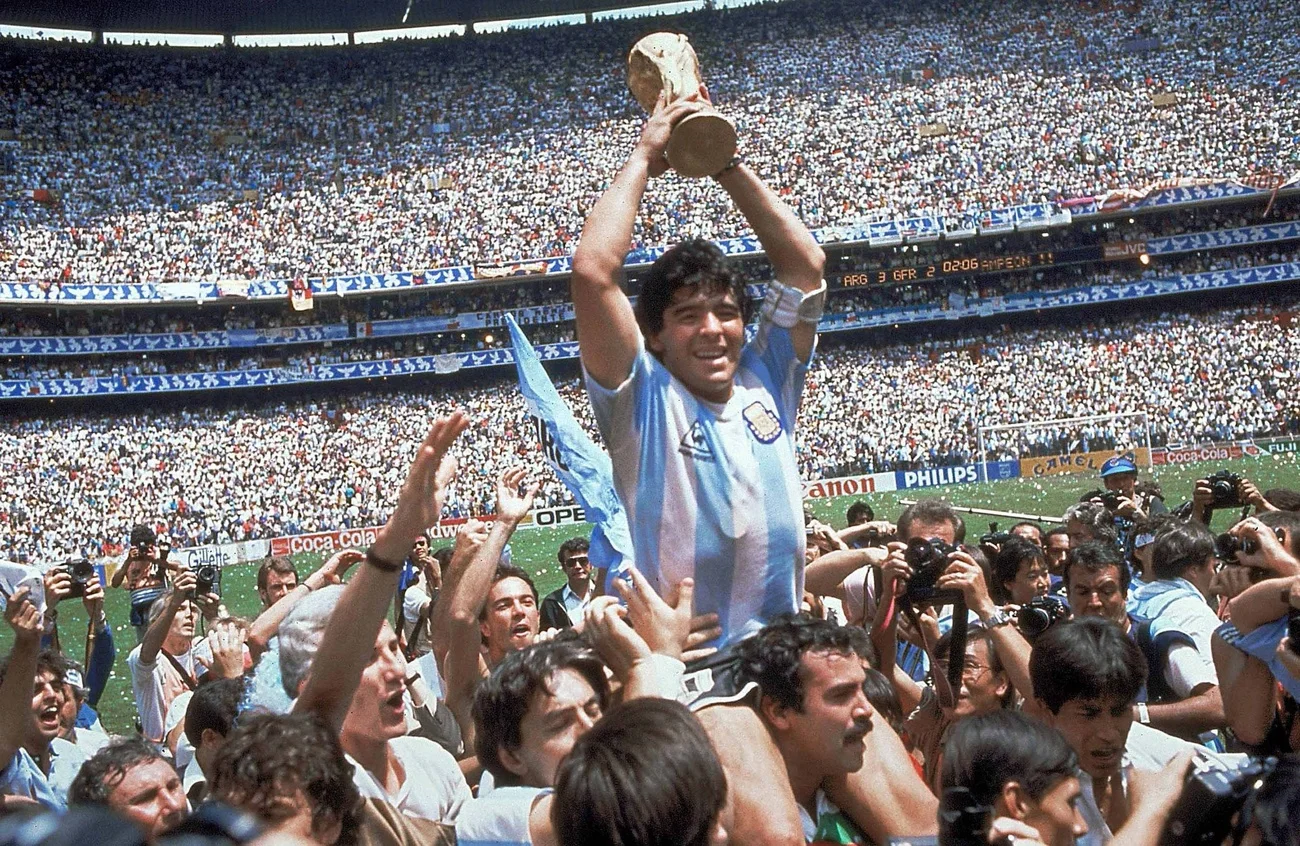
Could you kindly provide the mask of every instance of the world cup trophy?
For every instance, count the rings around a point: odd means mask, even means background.
[[[640,105],[648,112],[653,112],[661,91],[669,104],[700,90],[701,80],[698,58],[685,35],[660,32],[645,36],[634,45],[628,56],[628,86]],[[683,117],[674,127],[665,152],[669,165],[683,176],[696,178],[714,175],[726,168],[736,154],[737,136],[734,125],[715,111],[708,110]]]

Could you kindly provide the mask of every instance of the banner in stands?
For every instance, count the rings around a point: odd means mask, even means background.
[[[1121,453],[1113,449],[1106,450],[1060,454],[1020,460],[1020,476],[1030,478],[1066,474],[1098,474],[1105,461]],[[1131,454],[1139,467],[1150,466],[1152,457],[1144,447],[1133,450],[1124,451],[1124,454]]]
[[[822,499],[893,491],[897,489],[895,472],[885,472],[802,482],[804,499]]]
[[[1264,449],[1250,441],[1230,443],[1220,443],[1187,447],[1175,446],[1153,449],[1152,454],[1152,463],[1156,465],[1178,464],[1208,461],[1235,460],[1244,457],[1257,457],[1265,453]]]
[[[1300,453],[1300,438],[1286,438],[1273,440],[1261,445],[1269,454],[1289,454]]]
[[[1076,198],[1056,203],[1031,204],[979,213],[977,218],[979,230],[993,232],[1067,225],[1073,216],[1121,211],[1125,209],[1197,203],[1300,188],[1300,174],[1276,179],[1266,186],[1209,180],[1169,180],[1141,189],[1120,189],[1101,196]],[[40,302],[58,305],[128,302],[165,302],[192,298],[198,303],[229,297],[252,300],[285,300],[293,280],[230,280],[219,282],[177,283],[100,284],[51,283],[47,280],[0,283],[0,302]],[[562,256],[477,268],[466,266],[329,277],[309,282],[312,295],[341,297],[407,289],[414,286],[458,284],[524,271],[557,274],[572,272],[572,257]],[[812,232],[819,243],[864,242],[883,245],[935,239],[941,235],[972,235],[968,215],[951,221],[933,217],[878,221],[829,227]],[[755,236],[748,236],[716,242],[725,255],[756,254],[763,249]],[[650,264],[667,249],[661,246],[633,250],[624,263],[629,266]]]
[[[275,538],[270,541],[269,554],[273,556],[293,555],[303,553],[326,553],[345,548],[365,549],[375,542],[377,533],[382,526],[365,527]],[[460,525],[467,521],[464,517],[445,520],[429,531],[435,540],[454,538]]]
[[[985,480],[981,477],[979,465],[972,464],[914,470],[898,471],[894,473],[896,490],[975,483]],[[1016,478],[1021,475],[1020,463],[1016,461],[1000,461],[984,463],[984,474],[989,481]]]
[[[174,550],[168,558],[183,567],[194,568],[203,565],[215,565],[219,567],[225,567],[257,561],[265,558],[270,554],[272,540],[255,540],[242,542],[218,545],[213,545]]]
[[[197,391],[378,378],[513,364],[513,352],[506,347],[486,350],[370,361],[243,370],[128,376],[0,380],[0,399]],[[1024,293],[986,299],[969,299],[961,306],[946,304],[825,315],[818,331],[831,332],[907,323],[919,323],[1049,309],[1300,280],[1300,261],[1283,264],[1182,275],[1161,279],[1148,279],[1120,285],[1095,285],[1045,293]],[[564,342],[536,347],[542,361],[578,358],[577,342]],[[451,355],[460,363],[460,367],[447,367]]]

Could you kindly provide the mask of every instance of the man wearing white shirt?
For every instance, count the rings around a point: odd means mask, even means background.
[[[1078,807],[1090,830],[1077,841],[1078,846],[1103,846],[1127,820],[1130,812],[1129,779],[1133,770],[1158,771],[1181,753],[1193,748],[1192,744],[1133,721],[1133,706],[1146,678],[1146,663],[1137,645],[1114,623],[1094,616],[1058,623],[1037,638],[1030,660],[1030,672],[1037,714],[1064,735],[1078,756],[1082,794]]]
[[[565,584],[545,597],[542,602],[540,628],[544,630],[569,628],[579,623],[592,598],[591,569],[588,555],[589,543],[585,538],[577,537],[565,541],[561,546],[557,556],[567,579]]]

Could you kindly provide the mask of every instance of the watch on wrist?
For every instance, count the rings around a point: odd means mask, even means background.
[[[992,629],[1012,624],[1014,621],[1012,617],[1006,613],[1003,609],[995,607],[993,611],[989,614],[980,616],[981,622],[986,629]]]

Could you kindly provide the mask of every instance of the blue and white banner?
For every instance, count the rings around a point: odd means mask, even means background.
[[[1265,195],[1275,190],[1231,182],[1195,185],[1157,185],[1142,189],[1126,189],[1099,196],[989,210],[951,218],[923,217],[830,226],[812,232],[819,243],[868,243],[882,246],[947,237],[967,237],[977,230],[989,233],[1067,225],[1073,216],[1113,212],[1129,209],[1204,202],[1256,194]],[[0,302],[63,305],[135,302],[213,301],[225,296],[256,301],[286,300],[291,279],[276,280],[92,285],[27,282],[0,282]],[[470,265],[445,268],[315,278],[308,280],[313,296],[357,296],[463,283],[494,277],[488,270],[478,275]],[[761,245],[753,235],[716,242],[726,256],[761,253]],[[558,256],[513,264],[538,265],[546,275],[571,273],[571,256]],[[667,250],[665,246],[636,248],[624,262],[629,267],[652,263]],[[1278,186],[1278,190],[1300,190],[1300,173]]]
[[[27,355],[48,356],[97,354],[227,348],[239,348],[310,343],[347,339],[350,335],[348,324],[321,325],[267,329],[228,330],[190,333],[172,333],[92,336],[0,337],[0,355]]]
[[[632,545],[625,512],[615,490],[611,463],[607,454],[593,443],[552,384],[532,346],[513,318],[508,316],[505,321],[511,338],[521,393],[533,421],[540,448],[552,469],[572,494],[594,527],[590,540],[590,556],[593,566],[606,571],[605,593],[614,594],[611,580],[623,574],[633,562]]]
[[[1218,249],[1278,241],[1300,239],[1300,222],[1281,223],[1154,238],[1147,240],[1147,252],[1152,255],[1163,255],[1211,249]]]
[[[496,349],[384,360],[256,370],[140,376],[109,376],[48,380],[0,380],[0,399],[210,390],[314,382],[366,379],[426,373],[447,373],[464,369],[500,366],[515,363],[511,349]],[[1052,292],[1014,294],[1003,297],[967,300],[964,305],[933,305],[824,315],[818,331],[833,332],[910,323],[914,324],[1027,311],[1075,307],[1089,304],[1141,299],[1198,291],[1218,290],[1300,280],[1300,262],[1192,274],[1113,285],[1088,286]],[[545,361],[575,359],[579,355],[576,341],[537,347],[538,358]]]

